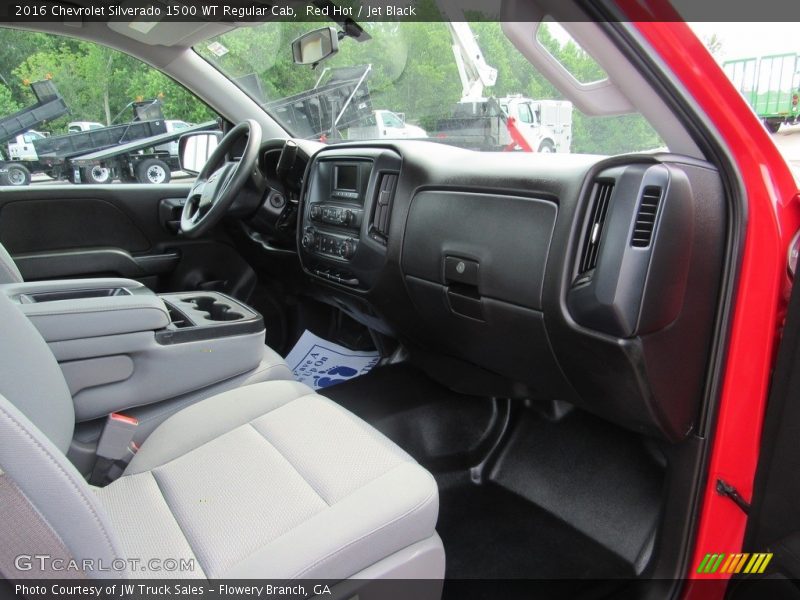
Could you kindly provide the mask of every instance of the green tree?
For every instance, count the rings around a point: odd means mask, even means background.
[[[723,45],[722,41],[716,33],[713,33],[709,36],[704,37],[703,41],[706,47],[709,51],[714,57],[719,57],[721,54],[723,49]]]
[[[5,85],[0,85],[0,115],[7,115],[15,112],[20,109],[20,105],[14,99],[11,91],[9,87]]]

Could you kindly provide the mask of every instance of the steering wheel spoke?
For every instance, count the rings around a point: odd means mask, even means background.
[[[256,166],[261,143],[261,129],[256,121],[246,120],[235,127],[221,140],[198,175],[188,194],[181,218],[181,232],[188,237],[199,237],[221,220],[236,197],[251,177]],[[247,142],[241,160],[228,160],[227,156],[239,140],[246,136]]]
[[[206,181],[197,179],[194,183],[189,193],[189,197],[201,196],[206,185]]]

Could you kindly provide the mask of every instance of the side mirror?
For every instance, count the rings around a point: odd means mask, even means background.
[[[395,113],[402,123],[405,124],[406,122],[406,118],[405,113]]]
[[[327,27],[306,33],[292,42],[292,46],[293,60],[295,64],[306,65],[315,65],[338,52],[338,33],[336,27]]]
[[[197,175],[205,165],[208,159],[217,146],[222,136],[222,132],[201,132],[189,134],[180,137],[179,142],[179,153],[181,170],[192,175]]]

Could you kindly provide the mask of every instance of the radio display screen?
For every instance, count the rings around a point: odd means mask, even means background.
[[[335,189],[349,191],[358,191],[358,165],[336,165],[335,170]]]

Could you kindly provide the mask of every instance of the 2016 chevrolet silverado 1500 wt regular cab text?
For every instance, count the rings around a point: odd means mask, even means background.
[[[663,2],[514,0],[492,3],[441,1],[413,4],[419,16],[387,20],[382,8],[313,1],[316,21],[304,20],[304,2],[279,3],[248,21],[225,21],[186,1],[180,15],[136,20],[86,12],[77,17],[4,8],[0,40],[0,109],[10,140],[32,129],[52,134],[34,141],[39,164],[51,148],[66,181],[29,169],[26,184],[0,186],[0,470],[0,571],[18,597],[53,595],[398,598],[531,597],[743,598],[794,590],[800,536],[796,372],[800,295],[792,286],[800,243],[797,183],[769,133],[725,74],[713,38],[702,42],[684,20],[708,21],[707,6],[674,8]],[[70,134],[70,122],[115,124]],[[108,8],[112,2],[77,0],[69,8]]]

